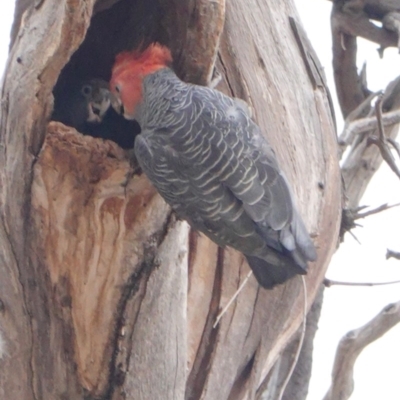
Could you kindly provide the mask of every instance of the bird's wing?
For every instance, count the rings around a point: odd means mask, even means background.
[[[283,251],[282,247],[291,254],[298,264],[305,268],[307,260],[314,260],[316,256],[315,249],[302,220],[296,211],[293,198],[287,181],[277,162],[274,152],[263,136],[260,129],[252,120],[246,108],[235,99],[229,98],[219,92],[195,86],[191,101],[195,104],[200,102],[204,108],[199,119],[194,122],[192,130],[200,138],[205,137],[203,148],[209,148],[209,160],[214,160],[213,165],[201,153],[193,168],[193,176],[200,172],[195,170],[197,166],[204,171],[204,164],[211,176],[230,191],[235,198],[239,200],[246,214],[255,224],[269,246],[279,251]]]
[[[288,185],[277,163],[274,153],[262,135],[259,128],[250,118],[243,107],[238,106],[237,102],[218,92],[204,88],[195,88],[200,92],[192,97],[192,103],[198,102],[205,105],[199,118],[192,123],[193,141],[193,149],[198,141],[201,151],[193,162],[193,167],[189,169],[195,177],[200,171],[206,171],[222,185],[230,190],[235,197],[241,202],[245,211],[250,218],[261,227],[269,228],[278,231],[291,222],[293,215],[293,201]]]
[[[278,166],[272,150],[262,136],[258,127],[248,116],[244,107],[239,106],[235,101],[214,90],[193,86],[191,96],[176,96],[176,107],[171,102],[170,113],[170,121],[175,121],[173,128],[167,127],[164,132],[144,132],[136,138],[135,149],[139,162],[146,173],[169,204],[182,216],[190,221],[195,228],[203,232],[220,245],[229,245],[248,255],[264,256],[266,244],[279,252],[285,252],[281,245],[291,252],[297,241],[293,236],[290,229],[294,215],[293,201],[287,183]],[[286,233],[281,241],[281,232]]]
[[[135,154],[143,170],[162,196],[180,216],[188,220],[194,228],[204,233],[222,247],[229,245],[244,253],[252,254],[265,246],[265,242],[256,231],[256,227],[251,219],[244,211],[241,203],[226,186],[220,183],[216,177],[211,177],[209,173],[202,174],[203,170],[200,165],[194,165],[188,166],[188,160],[178,152],[172,149],[171,146],[153,139],[151,133],[143,131],[135,140]]]

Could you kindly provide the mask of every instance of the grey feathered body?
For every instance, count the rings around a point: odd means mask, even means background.
[[[243,104],[213,89],[184,83],[169,69],[165,68],[145,77],[143,84],[143,100],[137,108],[135,117],[143,130],[135,142],[135,154],[142,169],[163,197],[180,216],[219,245],[233,247],[245,255],[260,284],[268,288],[283,282],[296,274],[305,274],[307,267],[307,262],[316,258],[315,248],[299,215],[296,210],[288,184],[278,165],[273,151],[261,133],[260,128],[252,121]]]

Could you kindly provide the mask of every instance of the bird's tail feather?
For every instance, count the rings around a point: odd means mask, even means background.
[[[300,274],[306,274],[306,270],[302,268],[294,263],[290,263],[290,261],[284,264],[280,265],[274,265],[260,258],[253,256],[248,256],[247,254],[246,258],[259,284],[265,288],[270,289],[274,287],[275,285],[283,283],[294,276]]]

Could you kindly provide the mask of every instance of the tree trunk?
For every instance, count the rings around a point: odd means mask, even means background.
[[[221,249],[177,219],[143,174],[134,173],[124,153],[115,143],[85,136],[51,119],[54,87],[65,87],[75,77],[98,77],[108,80],[115,53],[156,40],[172,48],[175,69],[184,80],[204,84],[212,77],[214,64],[223,78],[220,90],[249,102],[255,118],[270,141],[298,199],[298,207],[318,249],[318,262],[312,263],[306,279],[308,304],[312,303],[337,242],[340,218],[340,179],[335,135],[323,79],[290,0],[265,2],[233,0],[229,2],[198,0],[102,0],[52,0],[28,2],[18,0],[10,55],[2,90],[0,138],[1,215],[0,226],[0,302],[0,326],[6,348],[0,372],[1,398],[29,399],[238,399],[259,397],[258,389],[301,322],[303,305],[302,281],[296,278],[270,291],[263,290],[252,277],[215,329],[213,325],[217,314],[235,292],[249,270],[241,254],[231,249]]]

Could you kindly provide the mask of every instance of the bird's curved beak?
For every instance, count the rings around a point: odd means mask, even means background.
[[[110,93],[111,95],[111,104],[113,108],[118,114],[122,116],[126,119],[130,120],[134,120],[136,116],[128,114],[125,109],[120,97],[114,93]]]
[[[88,111],[89,115],[88,120],[89,121],[93,123],[101,123],[103,119],[111,104],[109,93],[107,92],[108,93],[103,93],[103,94],[100,101],[96,101],[96,100],[89,103],[88,107]]]
[[[113,108],[118,114],[123,115],[123,105],[120,98],[112,93],[110,93],[111,97],[111,104]]]

